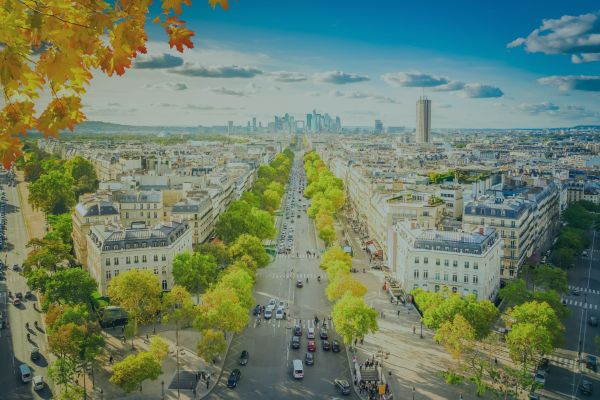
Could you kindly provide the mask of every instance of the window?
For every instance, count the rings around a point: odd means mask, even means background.
[[[478,299],[478,290],[474,289],[473,292],[473,293]]]
[[[106,272],[106,280],[110,280],[112,276],[111,272],[112,271],[108,270]]]
[[[444,273],[444,281],[448,281],[448,273]]]
[[[444,266],[449,266],[449,261],[450,260],[446,259],[444,261]]]
[[[164,253],[162,256],[162,261],[166,261],[166,256]]]
[[[464,275],[463,282],[465,283],[469,283],[469,277],[468,275]]]
[[[419,278],[419,271],[420,270],[416,269],[414,271],[414,278],[417,279]]]
[[[453,267],[457,267],[458,265],[458,261],[457,260],[453,260]]]
[[[417,264],[419,263],[419,258],[417,257],[415,257],[414,263]]]
[[[113,246],[113,250],[118,250],[119,248],[120,247],[116,244],[114,245]]]
[[[107,258],[105,261],[105,265],[108,266],[110,266],[111,265],[110,258]]]
[[[478,270],[478,262],[474,262],[473,267],[474,270]]]
[[[119,259],[118,257],[114,257],[114,264],[115,266],[119,265]]]
[[[436,272],[435,275],[435,280],[440,280],[440,272]]]
[[[453,282],[457,282],[457,275],[458,274],[454,273],[452,279]]]
[[[154,205],[154,209],[157,209],[157,205],[156,202]]]
[[[439,285],[435,285],[434,290],[437,294],[438,291],[439,293],[440,287]]]
[[[478,277],[477,275],[473,275],[473,281],[472,279],[473,284],[478,284]]]
[[[119,270],[114,270],[114,275],[116,278],[119,274]]]
[[[424,270],[423,273],[423,277],[424,279],[428,279],[428,270]]]
[[[484,218],[481,218],[481,220],[480,224],[483,225],[484,225]]]
[[[163,266],[162,269],[162,275],[166,275],[166,266]]]
[[[158,255],[155,254],[154,257],[154,261],[157,262],[158,260]]]
[[[428,257],[424,257],[424,264],[428,264]]]
[[[159,269],[156,265],[154,268],[154,274],[157,275],[158,275],[159,271]]]
[[[469,261],[465,261],[464,265],[465,269],[468,269],[469,267]]]
[[[439,266],[440,264],[440,259],[436,259],[436,265]]]
[[[157,218],[157,212],[154,212],[154,218]]]
[[[126,212],[125,214],[125,218],[128,219],[129,219],[129,212]]]
[[[137,256],[134,256],[134,263],[137,263],[135,264],[139,263],[139,256],[135,255]]]
[[[515,228],[514,227],[516,226],[515,221],[511,221],[511,227]]]
[[[143,263],[147,262],[147,256],[145,255],[142,256],[142,261]]]
[[[457,293],[457,287],[453,287],[452,290],[453,293]]]
[[[130,256],[126,256],[126,264],[130,264],[131,263],[131,259]]]

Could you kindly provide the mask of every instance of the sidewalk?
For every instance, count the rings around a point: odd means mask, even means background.
[[[433,332],[423,326],[421,335],[420,316],[412,304],[398,305],[391,303],[389,294],[383,292],[385,277],[384,271],[370,269],[368,255],[362,249],[360,240],[354,232],[346,223],[346,218],[342,214],[336,223],[339,238],[345,237],[341,231],[345,231],[354,250],[353,265],[359,271],[365,269],[366,273],[358,272],[352,275],[369,288],[364,301],[383,315],[378,319],[379,329],[376,333],[365,336],[363,344],[357,343],[356,359],[359,365],[370,359],[382,364],[384,381],[389,385],[394,399],[432,399],[436,400],[453,399],[484,399],[490,396],[477,397],[472,385],[453,386],[445,383],[442,373],[446,371],[448,366],[456,363],[444,349],[433,340]],[[349,354],[350,369],[354,369]]]
[[[154,331],[154,325],[141,326],[139,333],[133,341],[135,350],[131,351],[131,339],[123,343],[121,328],[107,329],[103,331],[106,341],[105,352],[98,361],[100,366],[86,376],[86,386],[89,399],[118,399],[135,400],[150,399],[154,400],[171,399],[181,399],[186,400],[201,399],[208,395],[219,381],[220,376],[227,353],[223,354],[216,364],[208,363],[196,355],[196,344],[199,337],[199,332],[192,328],[179,330],[179,355],[176,351],[176,333],[171,327],[156,325],[156,334],[166,340],[169,346],[169,353],[162,365],[162,374],[155,380],[147,380],[142,383],[140,391],[127,394],[115,385],[109,382],[112,372],[112,366],[109,361],[109,357],[113,356],[113,364],[136,352],[147,350],[149,342],[146,338],[151,339]],[[180,381],[177,385],[177,359],[179,360]],[[196,372],[205,374],[209,379],[202,379],[201,375],[196,378]],[[83,377],[79,377],[79,384],[83,386]],[[229,334],[228,341],[228,348],[232,338]],[[179,390],[175,387],[169,388],[172,384],[179,386]]]
[[[44,213],[40,210],[34,210],[28,201],[29,195],[28,187],[29,183],[24,181],[23,171],[17,171],[17,186],[21,211],[23,217],[28,238],[30,240],[34,238],[43,238],[46,233],[46,225]]]

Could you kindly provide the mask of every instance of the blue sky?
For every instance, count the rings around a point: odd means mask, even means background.
[[[94,86],[86,100],[91,118],[126,123],[163,123],[182,125],[223,124],[229,119],[244,125],[253,115],[265,123],[275,115],[288,112],[299,118],[313,108],[341,117],[344,125],[372,125],[375,119],[382,119],[386,126],[414,126],[416,98],[423,93],[433,99],[433,128],[545,127],[600,123],[600,4],[595,1],[429,1],[426,6],[421,2],[385,1],[322,1],[230,0],[230,11],[212,10],[205,1],[195,0],[193,6],[185,8],[183,17],[196,33],[193,50],[181,54],[167,48],[165,35],[157,27],[149,26],[150,52],[116,84],[101,78],[105,84]]]

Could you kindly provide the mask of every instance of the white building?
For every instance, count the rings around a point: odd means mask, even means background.
[[[475,294],[478,300],[493,299],[497,294],[500,283],[500,271],[502,247],[501,242],[495,229],[482,227],[473,232],[462,232],[441,231],[433,229],[420,229],[416,223],[402,222],[394,225],[389,232],[389,264],[393,275],[407,292],[419,288],[428,291],[438,291],[447,286],[451,291],[462,295]]]
[[[192,234],[187,221],[171,221],[162,223],[152,228],[147,226],[142,222],[132,224],[131,228],[125,228],[115,225],[100,225],[92,226],[87,237],[87,252],[88,260],[87,265],[89,273],[98,283],[100,293],[104,295],[111,279],[133,268],[142,269],[147,269],[153,272],[161,284],[162,290],[170,290],[174,283],[172,273],[172,261],[177,254],[187,251],[192,251]]]

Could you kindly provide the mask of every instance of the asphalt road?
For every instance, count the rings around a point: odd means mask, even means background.
[[[324,272],[319,267],[319,259],[306,257],[306,251],[318,251],[313,225],[303,210],[295,213],[294,219],[282,219],[286,224],[295,226],[293,257],[278,256],[276,260],[267,267],[258,272],[254,295],[257,302],[265,306],[270,298],[283,301],[286,305],[287,318],[283,320],[270,319],[258,324],[255,317],[251,317],[251,322],[244,332],[233,339],[220,380],[208,399],[330,399],[341,396],[334,387],[333,380],[337,378],[343,378],[351,382],[351,375],[344,344],[340,353],[321,350],[321,340],[317,338],[320,330],[316,328],[316,338],[317,349],[314,353],[315,361],[314,365],[304,365],[304,380],[294,380],[291,373],[291,364],[294,359],[303,359],[307,351],[307,327],[314,327],[314,318],[316,314],[321,321],[331,313],[331,306],[323,293],[327,282]],[[300,349],[295,350],[291,348],[292,329],[295,323],[301,324],[303,329]],[[241,378],[238,385],[234,390],[226,387],[227,377],[235,367],[241,369]],[[250,353],[248,365],[239,367],[239,356],[244,349]],[[300,154],[296,153],[296,163],[292,173],[304,174]],[[297,201],[307,202],[295,189],[295,193],[288,192],[287,196],[294,196]],[[329,321],[329,339],[336,337]],[[296,282],[300,278],[305,286],[297,289]],[[345,398],[359,398],[353,393]],[[316,279],[320,275],[322,279],[320,283]],[[302,257],[297,259],[296,252]],[[301,218],[295,218],[298,213]]]
[[[586,257],[580,257],[577,261],[575,267],[568,271],[569,289],[580,293],[576,295],[573,291],[563,297],[572,313],[564,322],[565,328],[565,343],[551,359],[551,365],[544,392],[547,398],[560,399],[600,399],[600,368],[595,372],[586,368],[585,364],[577,362],[580,358],[584,359],[587,354],[596,355],[600,353],[595,343],[595,337],[600,335],[600,328],[590,326],[588,322],[591,315],[600,318],[600,236],[596,232],[590,231],[591,246]],[[582,380],[593,382],[594,392],[591,396],[585,396],[577,390]]]
[[[20,292],[25,293],[28,289],[25,278],[19,273],[12,270],[13,264],[17,263],[21,265],[25,257],[26,252],[27,236],[22,214],[19,209],[19,201],[16,187],[2,185],[7,197],[7,248],[0,253],[0,258],[8,265],[6,282],[0,282],[0,307],[7,310],[9,323],[7,328],[0,331],[0,399],[34,399],[41,398],[50,399],[53,395],[47,384],[45,389],[38,392],[34,391],[31,383],[23,383],[20,378],[19,365],[24,363],[29,365],[34,375],[42,375],[47,383],[47,358],[48,354],[44,333],[41,329],[41,315],[34,306],[35,299],[24,300],[21,306],[12,306],[12,299],[8,297],[8,291],[13,293]],[[40,359],[33,361],[29,358],[32,346],[39,346],[41,355]],[[30,340],[26,337],[26,321],[29,325]],[[34,328],[34,320],[40,324],[40,329]]]

